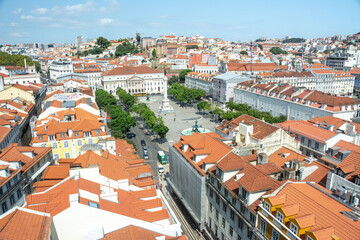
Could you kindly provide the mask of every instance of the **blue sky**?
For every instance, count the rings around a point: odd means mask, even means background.
[[[271,0],[251,1],[235,0],[231,1],[199,0],[187,1],[155,0],[151,1],[147,0],[128,1],[120,0],[87,0],[83,1],[69,0],[54,1],[50,0],[0,0],[0,44],[8,43],[12,44],[36,42],[43,43],[62,42],[73,43],[76,36],[83,35],[85,39],[103,36],[109,39],[115,39],[134,36],[137,31],[143,36],[156,37],[163,34],[190,35],[200,34],[206,37],[219,37],[225,40],[238,41],[246,41],[260,37],[282,37],[287,36],[311,38],[342,34],[346,35],[355,33],[360,31],[360,0],[300,0]]]

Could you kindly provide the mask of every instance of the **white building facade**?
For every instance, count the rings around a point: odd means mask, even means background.
[[[57,77],[66,74],[73,73],[73,67],[71,59],[65,58],[63,59],[57,59],[53,61],[49,64],[49,67],[50,79],[55,80],[57,80]]]
[[[104,90],[110,93],[116,93],[116,89],[119,87],[123,89],[132,94],[141,94],[150,93],[148,94],[157,93],[164,93],[164,74],[156,70],[149,67],[143,66],[137,67],[119,67],[103,73],[102,84]]]
[[[250,80],[250,78],[248,77],[229,72],[222,74],[215,77],[214,77],[212,82],[213,84],[213,99],[222,103],[225,103],[234,99],[234,87],[239,83]]]
[[[212,83],[213,79],[216,75],[217,74],[212,74],[193,72],[191,72],[187,74],[185,78],[185,85],[187,88],[191,88],[198,89],[205,91],[207,96],[212,96],[213,94],[213,90]]]
[[[283,87],[283,89],[275,85],[268,86],[266,90],[257,88],[257,83],[254,85],[243,85],[239,84],[234,90],[234,102],[248,105],[255,109],[262,111],[269,112],[274,116],[286,115],[287,119],[300,120],[307,120],[315,117],[332,116],[340,118],[345,120],[349,120],[355,116],[359,108],[359,102],[353,99],[346,97],[338,97],[316,91],[304,90],[304,89],[294,92],[295,88],[291,86]]]

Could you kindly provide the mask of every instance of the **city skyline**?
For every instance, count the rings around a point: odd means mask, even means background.
[[[138,1],[135,7],[132,2],[123,2],[115,0],[87,1],[72,1],[52,2],[42,1],[0,1],[1,36],[0,40],[1,44],[11,44],[35,42],[44,43],[73,43],[78,35],[84,36],[84,40],[101,36],[111,39],[117,39],[123,37],[134,37],[137,31],[143,36],[157,37],[163,34],[172,34],[189,36],[198,34],[207,37],[219,37],[225,40],[236,41],[246,41],[256,39],[260,37],[275,38],[282,38],[288,35],[294,37],[313,38],[338,35],[336,34],[347,35],[359,32],[360,26],[360,1],[349,1],[345,4],[338,5],[335,1],[304,1],[300,3],[284,1],[269,2],[265,1],[248,2],[242,1],[227,1],[221,7],[217,1],[198,1],[194,2],[186,1],[178,5],[160,0],[156,4],[145,1]]]

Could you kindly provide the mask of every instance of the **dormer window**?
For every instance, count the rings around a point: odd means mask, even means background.
[[[360,178],[358,177],[355,178],[355,183],[356,185],[360,185]]]
[[[283,215],[278,211],[277,210],[277,215],[276,216],[277,220],[281,222],[282,223],[283,223],[283,219],[284,219]]]
[[[98,135],[100,134],[100,130],[96,129],[98,130],[95,130],[97,136]]]
[[[38,138],[39,140],[43,140],[43,136],[41,135],[39,135]]]
[[[55,140],[55,135],[49,135],[49,140],[51,141]]]
[[[85,132],[84,133],[85,138],[86,137],[90,137],[90,133],[91,132],[87,131]]]
[[[266,211],[270,212],[270,204],[269,203],[265,201],[264,203],[264,207]]]
[[[77,137],[79,136],[79,132],[74,132],[74,136]]]
[[[65,138],[65,133],[61,133],[60,136],[61,134],[61,138]]]
[[[298,234],[298,228],[295,224],[291,223],[290,226],[290,231],[296,235]]]

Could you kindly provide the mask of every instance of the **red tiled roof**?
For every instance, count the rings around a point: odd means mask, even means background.
[[[27,239],[27,240],[50,239],[51,217],[48,215],[43,213],[32,211],[27,210],[29,209],[16,208],[12,211],[10,211],[0,217],[0,239],[13,240]]]
[[[142,74],[159,73],[161,72],[157,70],[146,66],[142,66],[132,67],[128,66],[126,67],[121,67],[115,68],[111,70],[104,72],[103,71],[103,76],[126,75]]]
[[[354,210],[333,198],[329,197],[325,192],[319,190],[313,186],[307,183],[288,183],[274,196],[268,198],[271,199],[284,194],[286,197],[282,203],[286,206],[298,204],[299,208],[294,219],[310,214],[315,216],[315,224],[306,232],[313,232],[318,239],[331,239],[333,234],[340,239],[354,239],[354,236],[360,236],[360,221],[354,221],[347,217],[342,212],[344,211],[349,212]],[[321,229],[328,229],[331,228],[331,231],[322,232]]]

